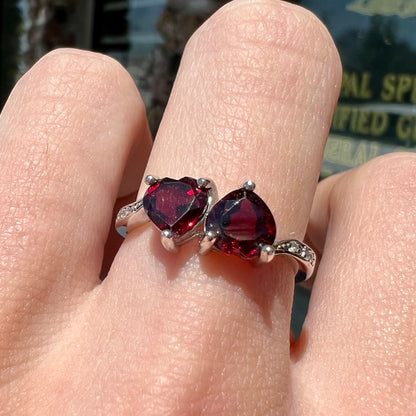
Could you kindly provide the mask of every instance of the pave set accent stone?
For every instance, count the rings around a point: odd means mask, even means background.
[[[316,258],[315,254],[311,248],[297,240],[288,240],[283,242],[279,242],[275,247],[277,254],[279,251],[283,252],[287,251],[301,259],[309,262],[314,266]]]
[[[143,208],[151,220],[161,231],[166,230],[171,230],[173,238],[178,239],[194,228],[196,224],[200,222],[204,215],[208,204],[208,193],[209,189],[198,186],[197,180],[189,177],[184,177],[178,180],[169,178],[165,178],[159,181],[155,184],[149,187],[143,199]]]
[[[118,213],[116,220],[116,221],[120,221],[137,212],[142,208],[142,204],[140,200],[136,202],[132,203],[123,207]]]
[[[229,255],[234,254],[248,260],[258,258],[260,250],[262,245],[273,245],[276,234],[276,226],[272,213],[262,199],[253,191],[242,188],[231,192],[216,203],[207,216],[205,224],[205,233],[210,232],[216,236],[214,246],[217,250]]]

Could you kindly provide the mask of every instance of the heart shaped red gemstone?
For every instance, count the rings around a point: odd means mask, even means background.
[[[261,244],[270,245],[274,243],[276,232],[276,226],[272,213],[262,199],[252,191],[241,188],[230,193],[216,203],[208,215],[206,221],[205,228],[205,232],[211,231],[215,233],[217,237],[214,246],[218,250],[228,255],[234,254],[246,259],[252,259],[258,257]]]
[[[208,189],[204,188],[198,188],[196,179],[188,177],[184,177],[178,180],[167,178],[162,179],[148,189],[143,199],[143,208],[153,223],[162,231],[166,229],[171,230],[174,238],[180,238],[193,228],[202,218],[205,212],[208,201]]]

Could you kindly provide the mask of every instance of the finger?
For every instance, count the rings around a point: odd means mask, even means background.
[[[278,238],[294,237],[302,240],[319,171],[324,145],[337,95],[340,73],[338,56],[327,32],[310,13],[292,5],[274,1],[238,1],[226,6],[198,31],[187,47],[175,85],[147,167],[147,173],[178,178],[185,176],[214,178],[221,196],[239,187],[249,178],[257,183],[256,191],[268,204],[278,222]],[[268,267],[253,267],[242,260],[213,254],[201,259],[195,254],[197,247],[192,244],[182,247],[180,253],[172,255],[164,252],[152,228],[132,230],[122,247],[101,292],[112,299],[107,313],[113,314],[115,305],[122,305],[124,319],[134,321],[138,327],[146,327],[146,337],[141,340],[140,357],[144,367],[148,365],[151,376],[142,397],[150,398],[156,393],[165,410],[182,405],[182,415],[193,406],[212,406],[207,414],[232,413],[238,408],[241,416],[286,408],[290,396],[289,375],[289,322],[295,269],[293,263],[277,260]],[[189,386],[198,386],[191,395]],[[158,384],[163,376],[163,387]]]
[[[126,163],[125,164],[124,171],[118,193],[118,198],[123,199],[128,196],[131,199],[132,192],[137,194],[138,188],[138,178],[142,178],[144,173],[144,168],[146,167],[153,142],[147,121],[143,112],[144,111],[142,102],[140,103],[141,117],[138,129],[135,133],[135,140],[134,140]],[[113,230],[114,226],[110,229]]]
[[[140,151],[134,153],[145,155],[150,145],[143,104],[132,80],[119,64],[109,58],[96,54],[72,50],[61,50],[49,54],[31,69],[16,86],[1,116],[0,127],[1,152],[0,157],[0,259],[0,314],[15,317],[13,331],[18,332],[19,321],[40,308],[46,316],[50,306],[64,309],[76,303],[73,297],[89,289],[98,282],[104,245],[107,237],[113,205],[116,198],[127,159],[136,141],[140,143]],[[142,173],[145,159],[138,160],[134,171],[130,168],[127,177]],[[12,343],[11,337],[0,337]],[[6,324],[5,332],[10,329]]]
[[[140,125],[140,130],[136,133],[140,140],[135,140],[131,151],[127,161],[119,189],[118,194],[118,198],[114,206],[111,224],[115,223],[117,214],[121,208],[132,201],[136,197],[138,189],[138,180],[143,177],[144,171],[150,152],[152,144],[152,139],[148,124],[146,120],[141,120],[143,121]],[[101,281],[106,277],[116,254],[123,241],[123,239],[113,226],[111,226],[109,232],[107,240],[105,244],[102,265],[100,275]]]
[[[315,201],[322,201],[322,195],[336,182],[345,173],[341,172],[342,173],[335,174],[327,178],[319,184],[315,193],[314,200],[305,238],[305,242],[311,247],[312,247],[316,254],[315,270],[311,278],[301,284],[306,289],[310,291],[313,286],[316,274],[319,269],[320,260],[324,247],[327,223],[329,219],[329,213],[328,209],[323,208],[322,203],[319,204]],[[293,354],[297,354],[294,350]]]
[[[103,258],[102,266],[100,274],[100,279],[103,280],[106,278],[115,257],[120,247],[124,240],[122,236],[116,231],[115,227],[111,227],[110,232],[109,230],[108,238],[105,244]],[[114,206],[113,214],[111,224],[115,223],[118,213],[122,207],[130,203],[136,198],[138,185],[137,184],[137,180],[143,176],[143,170],[142,174],[136,177],[136,183],[134,186],[134,191],[118,198]],[[119,195],[125,193],[121,190],[127,189],[127,186],[130,190],[132,186],[127,184],[132,183],[131,176],[127,176],[128,180],[124,181],[125,185],[120,186]]]
[[[310,414],[330,414],[333,409],[343,409],[343,414],[378,415],[415,415],[416,333],[414,322],[416,286],[414,276],[416,271],[414,249],[416,241],[415,229],[416,221],[416,157],[412,154],[394,154],[377,159],[355,170],[324,182],[319,186],[311,218],[315,231],[315,241],[324,248],[319,270],[314,285],[305,327],[303,355],[296,367],[295,379],[300,381],[299,397],[309,408]]]

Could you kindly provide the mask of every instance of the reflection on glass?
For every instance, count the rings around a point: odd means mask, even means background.
[[[93,13],[94,0],[5,0],[0,2],[2,21],[0,28],[0,36],[3,46],[1,59],[2,65],[0,69],[1,84],[1,104],[3,104],[10,90],[19,77],[42,56],[49,51],[59,47],[74,47],[89,48],[91,44]]]
[[[120,61],[129,71],[138,85],[148,111],[149,123],[153,134],[155,134],[167,102],[185,45],[191,35],[212,13],[227,2],[227,0],[133,0],[125,1],[107,0],[96,6],[96,26],[94,48],[106,53]]]
[[[416,150],[416,0],[387,1],[373,0],[335,0],[331,1],[301,0],[300,4],[315,11],[322,19],[331,33],[339,50],[344,70],[340,100],[334,116],[330,137],[326,149],[322,175],[324,176],[357,166],[378,155],[399,150]]]
[[[154,135],[164,111],[186,42],[194,31],[216,10],[229,1],[222,0],[0,0],[3,19],[0,30],[3,48],[0,70],[0,83],[2,103],[18,77],[47,51],[62,46],[73,46],[101,51],[119,60],[129,71],[138,85],[147,108],[151,129]],[[334,118],[325,157],[323,176],[358,165],[377,155],[395,150],[416,148],[416,0],[385,1],[375,0],[299,0],[293,1],[315,12],[327,26],[339,49],[344,69],[340,100]]]

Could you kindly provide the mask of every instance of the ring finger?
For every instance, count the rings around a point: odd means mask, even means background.
[[[293,238],[302,240],[319,173],[323,149],[338,91],[340,72],[338,56],[326,30],[310,13],[287,3],[264,0],[234,2],[223,8],[196,33],[187,47],[168,107],[153,148],[147,171],[160,177],[209,177],[215,181],[220,197],[239,187],[248,179],[256,182],[256,191],[268,205],[277,221],[277,239]],[[123,245],[101,290],[101,296],[107,296],[109,320],[115,311],[136,325],[132,337],[140,339],[140,359],[143,371],[149,374],[142,397],[157,397],[165,408],[181,410],[184,414],[193,406],[210,407],[210,414],[231,414],[238,409],[240,415],[265,414],[267,410],[287,409],[290,393],[289,327],[295,268],[291,262],[277,259],[267,266],[255,267],[242,259],[215,254],[199,258],[196,244],[185,245],[178,254],[166,253],[152,228],[133,231]]]

